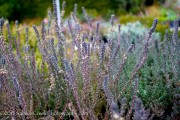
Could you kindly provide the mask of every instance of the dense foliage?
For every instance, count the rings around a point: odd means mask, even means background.
[[[123,14],[127,12],[136,13],[143,11],[145,5],[146,6],[152,5],[155,3],[161,3],[161,4],[165,2],[165,0],[140,0],[94,0],[85,0],[87,1],[81,0],[67,0],[66,2],[68,6],[66,9],[66,13],[64,13],[68,16],[73,9],[74,5],[74,4],[78,4],[78,6],[83,6],[87,9],[92,12],[93,15],[96,14],[107,17],[108,16],[111,14],[116,14],[114,13]],[[20,21],[27,18],[35,18],[40,17],[38,18],[43,18],[45,17],[48,10],[48,8],[52,8],[51,1],[52,0],[1,0],[0,3],[0,17],[3,17],[11,21],[20,20]],[[60,0],[61,3],[63,3],[63,0]]]
[[[28,18],[33,18],[38,17],[42,18],[46,16],[47,10],[49,6],[50,8],[51,2],[50,0],[0,0],[0,17],[3,17],[10,20],[11,21],[20,20]]]
[[[155,18],[150,29],[145,28],[139,23],[132,24],[132,23],[127,24],[126,26],[114,23],[115,15],[111,16],[109,27],[104,28],[100,22],[96,23],[95,28],[87,13],[83,6],[82,8],[83,14],[89,26],[81,24],[77,16],[76,5],[70,19],[64,21],[62,16],[61,25],[58,26],[55,0],[53,0],[53,15],[49,12],[48,22],[42,21],[41,25],[32,27],[25,26],[25,30],[21,31],[24,26],[19,25],[16,20],[16,29],[11,29],[9,23],[3,19],[0,19],[0,110],[0,118],[7,119],[65,119],[88,120],[129,119],[140,120],[163,119],[178,119],[180,110],[180,58],[180,40],[178,35],[179,19],[175,20],[172,34],[167,31],[162,42],[157,32],[156,34],[156,27],[158,27],[158,20]],[[102,35],[103,30],[107,29]]]

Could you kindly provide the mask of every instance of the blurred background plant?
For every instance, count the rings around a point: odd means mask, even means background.
[[[135,15],[144,14],[148,16],[155,17],[156,14],[158,18],[159,16],[164,17],[165,20],[173,20],[177,15],[179,11],[178,11],[180,6],[178,0],[126,0],[97,0],[99,1],[93,0],[89,0],[85,1],[81,0],[69,0],[65,2],[68,6],[65,11],[66,11],[65,16],[68,16],[72,11],[74,7],[74,4],[77,3],[79,7],[78,6],[78,11],[83,6],[86,8],[87,12],[90,12],[90,15],[95,16],[100,16],[100,17],[108,19],[111,14],[115,14],[117,16],[121,15],[130,14]],[[47,16],[46,15],[47,11],[52,8],[51,0],[25,0],[27,1],[19,0],[1,0],[0,3],[0,17],[3,17],[11,21],[19,20],[20,21],[27,19],[32,19],[43,20],[43,18]],[[64,2],[62,1],[64,0],[60,0],[60,3]]]
[[[164,29],[166,29],[170,26],[172,29],[173,25],[173,20],[177,18],[178,18],[180,10],[179,0],[97,0],[99,1],[91,0],[84,1],[82,0],[69,0],[65,3],[69,6],[65,8],[65,13],[64,17],[68,19],[70,14],[73,10],[74,6],[74,4],[77,4],[77,15],[79,19],[83,22],[85,22],[85,20],[82,13],[80,9],[83,5],[85,7],[87,12],[93,21],[108,20],[110,15],[113,14],[116,16],[116,20],[120,22],[121,24],[125,24],[129,22],[135,22],[139,21],[143,26],[149,27],[151,26],[151,22],[154,18],[158,18],[159,22],[159,27],[158,25],[157,30],[162,36],[165,34]],[[52,7],[51,0],[25,0],[27,1],[19,0],[1,0],[0,3],[0,18],[3,17],[4,19],[8,19],[10,26],[14,25],[14,21],[17,20],[21,23],[29,25],[36,24],[40,23],[40,21],[45,20],[47,20],[48,15],[48,11],[52,11]],[[63,2],[63,0],[60,0],[61,5]],[[62,6],[59,7],[62,8]]]

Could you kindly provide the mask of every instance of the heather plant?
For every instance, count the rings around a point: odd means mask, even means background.
[[[171,36],[167,31],[162,43],[159,36],[155,31],[158,21],[157,19],[154,19],[152,26],[149,30],[143,27],[136,26],[132,29],[138,28],[144,32],[139,32],[134,31],[127,25],[127,31],[125,26],[121,25],[116,25],[114,21],[115,17],[113,14],[111,17],[107,33],[101,34],[101,23],[97,22],[95,29],[93,23],[83,6],[82,11],[89,27],[86,31],[77,17],[77,6],[76,4],[69,20],[63,20],[63,14],[65,11],[65,3],[64,1],[61,17],[61,22],[58,26],[57,11],[55,0],[53,0],[53,15],[49,11],[48,23],[42,21],[40,26],[33,25],[32,27],[25,26],[24,32],[19,28],[18,21],[15,22],[16,28],[15,34],[9,24],[2,19],[0,19],[0,85],[0,113],[8,113],[8,116],[0,116],[1,118],[22,119],[73,119],[82,120],[90,119],[94,120],[101,119],[125,119],[146,120],[156,118],[168,119],[169,118],[176,119],[179,115],[179,67],[179,48],[180,44],[178,36],[178,24],[179,20],[175,21],[174,30]],[[4,35],[6,29],[8,35]],[[23,39],[20,34],[24,35]],[[169,113],[165,112],[170,109]]]
[[[153,112],[154,112],[156,116],[160,117],[161,116],[171,116],[170,113],[166,113],[168,109],[173,109],[177,112],[174,113],[180,114],[174,109],[178,109],[180,108],[176,107],[172,107],[172,103],[174,103],[175,105],[176,106],[176,102],[172,102],[175,101],[180,98],[172,96],[177,95],[176,91],[177,93],[179,88],[176,83],[179,83],[179,76],[177,80],[176,77],[176,71],[175,73],[177,67],[179,70],[179,64],[174,62],[179,59],[178,56],[178,51],[180,50],[177,50],[173,41],[173,39],[176,39],[175,42],[178,38],[178,33],[177,26],[178,28],[177,21],[179,20],[175,20],[175,27],[172,35],[166,31],[163,42],[159,41],[158,39],[154,41],[154,44],[151,49],[149,55],[147,62],[142,70],[141,76],[143,80],[140,84],[139,89],[139,94],[142,99],[142,100],[147,102],[146,106],[150,107]],[[176,49],[176,52],[173,52],[174,49]],[[173,120],[174,119],[178,116],[174,116]],[[172,67],[176,65],[176,68]],[[173,59],[172,55],[173,56],[175,57]]]

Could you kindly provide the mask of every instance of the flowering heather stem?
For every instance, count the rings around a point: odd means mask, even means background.
[[[147,54],[149,45],[149,41],[151,37],[153,32],[154,32],[158,22],[157,18],[156,20],[155,18],[152,26],[149,31],[149,35],[146,42],[144,46],[143,52],[138,63],[136,65],[133,71],[132,72],[128,82],[124,85],[118,97],[119,99],[119,96],[123,95],[122,94],[130,84],[134,78],[137,72],[144,64],[147,58]]]
[[[19,45],[17,44],[19,44],[17,40],[16,41],[16,37],[14,37],[14,42],[16,49],[16,53],[18,58],[21,58],[20,52],[20,48],[18,47]]]
[[[48,51],[45,46],[42,45],[40,36],[36,26],[34,25],[33,24],[33,28],[36,34],[38,43],[38,47],[40,51],[40,53],[42,54],[44,61],[45,59],[48,63],[49,58],[48,57]]]
[[[121,65],[120,65],[118,73],[115,78],[112,85],[114,88],[115,83],[117,83],[124,67],[126,61],[129,53],[131,52],[134,46],[134,44],[131,44],[131,45],[127,51],[123,56]],[[118,85],[119,84],[117,84],[117,85]]]
[[[6,61],[6,60],[3,54],[1,56],[1,61],[2,69],[5,69]]]
[[[56,1],[55,0],[51,0],[53,1],[53,10],[55,22],[55,27],[56,35],[58,39],[58,53],[60,57],[61,67],[64,67],[62,66],[63,64],[63,59],[64,59],[66,54],[64,53],[66,53],[64,49],[65,40],[64,36],[61,31],[61,27],[60,29],[61,25],[59,27],[58,23],[57,12],[57,8]]]
[[[113,15],[111,15],[111,17],[110,22],[113,27],[114,24],[114,20],[115,16]]]
[[[54,43],[54,39],[52,37],[51,40],[50,39],[52,53],[56,61],[57,62],[58,62],[58,58],[57,57],[55,48]]]
[[[34,25],[32,26],[36,34],[37,40],[38,42],[38,46],[41,52],[41,42],[39,33],[36,26]]]
[[[63,1],[62,5],[61,16],[61,22],[60,20],[61,23],[60,23],[62,27],[62,17],[64,16],[65,11],[66,1]]]
[[[41,35],[42,41],[42,46],[45,47],[46,41],[45,35],[46,35],[45,22],[43,20],[41,23],[42,28],[41,29],[41,33],[42,37]]]
[[[98,22],[97,22],[95,35],[94,35],[92,39],[93,39],[92,44],[92,50],[91,48],[92,53],[96,54],[94,53],[96,53],[96,48],[95,50],[96,45],[97,44],[95,43],[100,41],[99,28],[100,23]]]
[[[74,6],[73,16],[76,21],[77,8],[78,5],[76,3]]]
[[[67,60],[64,60],[65,71],[66,71],[65,79],[72,90],[74,98],[75,98],[77,105],[77,106],[79,110],[81,115],[82,115],[82,119],[84,120],[83,116],[84,112],[83,114],[84,109],[81,107],[80,100],[78,92],[78,88],[77,88],[75,76],[73,71]]]
[[[23,96],[23,92],[18,80],[17,75],[13,74],[12,80],[13,82],[13,84],[17,92],[17,96],[19,104],[21,107],[23,111],[23,113],[27,113],[26,103]]]
[[[36,66],[36,61],[34,53],[34,48],[31,52],[31,60],[30,58],[31,62],[31,68],[33,75],[33,79],[37,78],[36,77],[36,69],[37,71]]]
[[[121,117],[125,117],[126,107],[127,101],[126,97],[123,97],[121,101],[120,115]]]
[[[59,71],[58,62],[56,60],[55,56],[51,55],[49,58],[49,60],[55,69],[57,73]]]
[[[138,82],[139,82],[137,78],[135,80],[135,84],[133,90],[133,96],[131,97],[133,97],[129,111],[127,115],[129,117],[129,119],[132,113],[133,107],[134,109],[134,102],[137,98],[136,99],[137,95],[138,87]]]
[[[17,38],[13,37],[14,39],[14,43],[16,47],[16,54],[17,54],[15,58],[16,58],[17,66],[18,64],[17,71],[19,78],[19,80],[22,80],[22,68],[20,63],[22,58],[21,59],[21,55],[19,51],[19,48],[17,48],[18,45],[16,44],[18,44],[16,39]]]
[[[74,31],[73,33],[72,27],[69,19],[68,21],[68,25],[70,33],[71,33],[72,41],[71,54],[71,59],[75,58],[74,57],[74,54],[75,48],[77,45],[75,38]]]
[[[85,8],[83,6],[82,9],[84,17],[88,23],[92,31],[92,24],[90,19],[86,12]]]
[[[76,26],[76,39],[75,39],[77,44],[78,58],[78,62],[76,66],[76,71],[78,71],[78,69],[80,65],[79,65],[82,58],[82,54],[81,56],[82,52],[81,45],[81,35],[80,26],[78,23]]]
[[[23,67],[25,68],[23,68],[26,73],[27,77],[29,81],[31,91],[30,92],[34,94],[39,101],[40,99],[40,98],[37,91],[37,87],[36,89],[35,86],[33,79],[34,75],[33,77],[30,70],[30,67],[28,65],[28,60],[30,59],[24,59],[24,66]]]
[[[169,51],[169,47],[166,45],[169,39],[168,29],[167,31],[166,29],[164,37],[163,50],[163,71],[165,74],[167,86],[169,88],[171,86],[171,82],[169,78],[169,76],[167,68],[167,62],[169,58],[167,58],[171,56],[166,55],[170,53]]]
[[[173,30],[173,34],[172,38],[174,46],[175,45],[177,45],[178,39],[178,31],[179,23],[179,19],[178,19],[174,21],[174,26],[173,24],[174,29]]]
[[[32,67],[30,67],[32,75],[32,79],[36,81],[38,80],[37,76],[36,72],[37,74],[36,63],[34,52],[34,48],[31,52],[30,61],[30,66]],[[33,113],[34,104],[33,91],[33,84],[30,84],[30,89],[32,90],[30,94],[30,113]]]
[[[108,104],[110,105],[112,102],[114,98],[113,94],[111,93],[108,87],[109,76],[106,75],[104,78],[103,88],[106,95]]]
[[[3,31],[4,19],[2,17],[0,20],[0,35],[3,35]]]
[[[95,34],[96,32],[96,38],[99,32],[99,27],[100,23],[98,21],[96,26],[96,30]]]
[[[51,0],[53,1],[53,10],[55,22],[55,29],[58,40],[59,44],[61,44],[62,45],[64,41],[65,41],[63,36],[62,35],[60,31],[60,27],[59,29],[60,26],[58,24],[57,12],[57,8],[56,1],[55,0]]]
[[[180,77],[180,71],[179,73],[180,69],[180,61],[179,57],[177,59],[176,56],[179,56],[180,56],[180,42],[178,36],[179,19],[177,20],[175,20],[174,23],[174,29],[172,39],[172,43],[170,48],[171,54],[170,52],[171,56],[171,61],[172,71],[174,75],[175,79],[176,80],[178,81]]]
[[[8,22],[6,25],[8,33],[8,40],[11,41],[11,37],[12,37],[10,29],[10,26]]]
[[[105,51],[105,45],[102,41],[100,46],[99,53],[99,63],[101,67],[102,67],[104,59]]]
[[[69,29],[73,42],[74,42],[74,38],[75,40],[74,35],[72,28],[70,21],[71,20],[67,20]]]
[[[26,27],[26,43],[28,43],[28,42],[29,36],[28,38],[29,29],[30,28]]]
[[[118,41],[117,45],[116,45],[114,50],[112,52],[111,50],[110,59],[108,65],[108,70],[110,74],[111,71],[112,64],[114,60],[117,55],[119,50],[120,50],[120,25],[118,25]],[[110,75],[110,79],[112,79],[112,76]]]
[[[5,69],[0,69],[0,90],[3,90],[1,89],[5,86],[5,82],[7,78],[7,70]]]
[[[110,110],[112,119],[119,119],[120,117],[119,109],[117,103],[115,103],[113,94],[111,93],[108,87],[109,76],[107,74],[104,78],[103,89],[105,93],[107,100],[108,103],[110,107]]]
[[[134,115],[133,116],[134,120],[147,120],[151,119],[149,118],[150,112],[149,108],[148,110],[145,110],[142,100],[140,98],[136,97],[134,101]]]
[[[17,53],[20,57],[20,36],[18,24],[18,23],[17,19],[15,22],[16,28],[17,42],[17,47],[16,45]]]
[[[89,78],[90,78],[89,74],[90,76],[89,65],[89,58],[87,55],[82,58],[82,63],[81,67],[82,71],[83,81],[84,82],[83,85],[83,94],[82,92],[83,96],[83,99],[86,100],[87,100],[87,98],[89,94],[88,94],[90,91],[90,83],[91,83]]]

